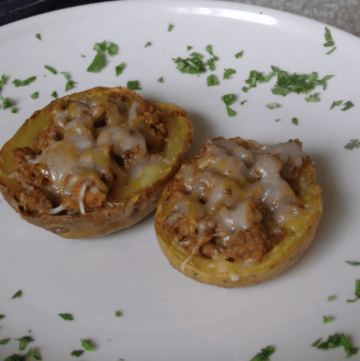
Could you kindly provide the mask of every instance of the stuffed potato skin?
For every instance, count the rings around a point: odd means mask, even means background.
[[[151,103],[154,112],[159,114],[166,130],[165,144],[159,153],[160,160],[143,169],[140,175],[133,178],[122,187],[116,187],[116,181],[112,192],[111,204],[88,212],[69,215],[63,212],[58,214],[31,214],[23,208],[15,195],[24,187],[12,176],[14,159],[13,149],[28,147],[32,149],[36,148],[36,140],[39,135],[48,130],[54,125],[54,119],[50,115],[59,100],[55,100],[41,110],[35,112],[19,129],[16,133],[3,147],[0,152],[0,189],[5,199],[22,218],[31,223],[66,238],[88,238],[102,236],[124,229],[140,221],[156,208],[157,201],[165,184],[170,180],[179,168],[191,145],[193,130],[187,113],[177,105],[158,102]],[[89,100],[101,105],[110,98],[129,99],[140,103],[144,101],[138,94],[128,89],[119,87],[113,88],[96,87],[85,91],[66,96],[61,99],[69,103],[74,102],[85,97]],[[137,116],[132,122],[142,130],[146,138],[146,127],[141,124],[141,117]]]
[[[316,173],[314,163],[306,156],[295,185],[297,189],[297,195],[306,211],[296,216],[288,218],[281,226],[287,231],[285,237],[280,243],[276,245],[258,261],[251,259],[233,262],[223,259],[211,259],[193,255],[174,239],[173,235],[164,225],[168,217],[174,209],[169,200],[173,197],[172,181],[166,186],[160,198],[155,218],[155,229],[160,247],[171,265],[177,270],[194,280],[211,285],[227,288],[234,288],[247,286],[266,281],[282,273],[296,262],[310,246],[314,238],[316,230],[321,218],[323,210],[322,206],[323,192],[321,188],[316,182]],[[238,137],[238,142],[245,142],[255,148],[263,147],[255,141],[245,141]],[[199,155],[184,164],[184,169],[188,164],[193,164],[199,159]]]

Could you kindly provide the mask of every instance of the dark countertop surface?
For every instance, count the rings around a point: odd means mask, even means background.
[[[319,21],[346,31],[360,37],[360,0],[228,0],[226,1],[257,5],[280,10],[299,15]],[[0,0],[0,26],[35,15],[74,6],[103,2],[107,0],[10,0]],[[170,2],[182,1],[180,0],[164,0]],[[125,1],[123,0],[111,0],[114,1]],[[126,0],[129,1],[137,1],[135,0]]]

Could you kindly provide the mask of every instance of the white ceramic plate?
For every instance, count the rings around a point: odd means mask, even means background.
[[[227,137],[239,135],[266,143],[274,143],[296,138],[303,142],[305,151],[316,161],[319,181],[324,190],[324,215],[313,246],[294,267],[270,282],[246,288],[229,290],[196,283],[173,270],[159,249],[153,228],[153,216],[127,230],[96,240],[66,240],[22,221],[2,198],[0,204],[0,314],[7,316],[0,320],[0,339],[12,338],[6,345],[0,345],[0,359],[35,348],[44,360],[61,361],[73,359],[72,351],[82,349],[79,339],[90,339],[96,347],[96,351],[83,354],[80,359],[114,361],[251,360],[261,349],[271,345],[277,351],[269,358],[273,361],[314,360],[338,361],[347,357],[343,348],[326,351],[318,350],[310,345],[321,337],[323,342],[336,333],[344,333],[355,347],[360,345],[359,311],[360,301],[348,304],[347,299],[353,299],[360,267],[349,266],[345,261],[360,261],[359,236],[360,193],[358,188],[360,148],[346,149],[347,143],[360,138],[360,121],[358,113],[360,86],[360,41],[356,37],[329,27],[337,49],[328,56],[324,42],[325,25],[299,17],[268,9],[223,2],[171,2],[111,2],[63,10],[17,22],[0,28],[0,73],[8,76],[8,83],[1,89],[1,96],[13,100],[20,111],[13,115],[9,109],[0,110],[1,144],[11,137],[26,118],[52,100],[50,95],[55,89],[59,96],[65,95],[65,77],[59,73],[66,70],[76,83],[74,92],[97,86],[125,86],[128,80],[139,80],[143,98],[176,103],[188,111],[195,129],[194,153],[208,138],[220,135]],[[252,69],[269,74],[272,65],[297,74],[317,72],[319,77],[334,75],[325,90],[317,86],[321,102],[306,103],[304,94],[291,94],[285,97],[271,94],[276,78],[245,93],[241,90]],[[187,46],[209,58],[205,48],[209,43],[218,59],[214,73],[220,81],[218,86],[207,87],[208,71],[200,76],[182,74],[176,68],[172,58],[188,56]],[[104,40],[118,44],[119,54],[107,59],[107,65],[98,75],[86,71],[94,56],[93,45]],[[232,107],[238,114],[229,118],[220,96],[233,92],[238,98]],[[27,86],[16,88],[11,82],[16,78],[22,80],[37,75],[37,80]],[[29,335],[35,340],[23,351],[18,351],[18,338]],[[354,107],[345,112],[340,105],[330,110],[333,101],[353,102]],[[116,78],[114,68],[122,62],[127,64],[125,71]],[[227,80],[222,79],[225,68],[233,68],[237,72]],[[74,321],[62,321],[58,313],[72,313]],[[265,105],[278,102],[282,108],[270,110]],[[55,76],[43,66],[47,64],[60,72]],[[333,316],[333,323],[323,324],[323,316]],[[22,298],[11,299],[17,290],[22,290]],[[244,53],[238,60],[234,55],[243,49]],[[40,96],[35,100],[29,96],[37,91]],[[117,310],[122,312],[121,318],[114,317]],[[298,120],[297,126],[291,122],[295,116]],[[335,295],[334,301],[327,301],[330,295]],[[168,32],[169,23],[175,26]]]

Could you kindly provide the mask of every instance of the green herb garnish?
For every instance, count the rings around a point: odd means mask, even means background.
[[[213,56],[214,56],[213,52],[212,45],[207,45],[205,48],[208,53]]]
[[[322,100],[319,98],[319,94],[321,93],[313,93],[315,94],[310,94],[309,97],[305,97],[305,100],[308,102],[319,102]]]
[[[6,84],[7,82],[7,78],[6,80],[5,74],[3,74],[0,81],[0,89],[1,91],[2,86]]]
[[[340,335],[336,333],[335,335],[329,336],[328,340],[324,342],[321,342],[321,339],[318,340],[311,345],[316,348],[322,350],[327,350],[337,348],[342,346],[346,352],[347,354],[347,358],[349,358],[354,355],[358,353],[358,348],[353,347],[350,343],[349,341],[344,334],[340,334]]]
[[[261,350],[261,352],[257,354],[254,358],[251,359],[251,361],[270,361],[269,357],[275,352],[275,351],[274,347],[270,346],[267,347]]]
[[[27,79],[21,81],[21,80],[16,79],[12,82],[15,86],[16,87],[25,86],[33,82],[34,80],[35,82],[36,76],[32,76]]]
[[[336,47],[335,47],[330,50],[331,51],[326,52],[326,55],[329,55],[330,54],[338,48]]]
[[[345,105],[345,107],[340,110],[345,111],[353,107],[354,105],[351,101],[348,101],[342,105]]]
[[[55,91],[54,90],[51,94],[52,97],[57,98],[58,96],[57,92]]]
[[[235,102],[235,96],[232,92],[231,94],[227,94],[223,96],[222,96],[221,100],[225,103],[227,111],[229,117],[232,117],[236,115],[236,111],[229,107]]]
[[[108,46],[106,41],[101,42],[103,43],[96,43],[93,48],[96,52],[97,52],[92,62],[87,69],[88,72],[96,73],[100,72],[100,70],[104,68],[106,64],[106,60],[105,55],[106,51],[111,56],[115,56],[118,52],[118,46],[114,43],[110,42]]]
[[[121,311],[115,311],[115,316],[117,317],[121,317],[122,316]]]
[[[298,119],[294,117],[293,119],[292,117],[292,122],[293,124],[298,125]]]
[[[330,47],[335,45],[335,43],[332,38],[330,31],[326,26],[325,28],[325,39],[326,43],[323,44],[325,48],[326,47]]]
[[[76,83],[74,81],[70,80],[70,76],[67,72],[64,71],[60,73],[63,74],[67,81],[65,88],[65,91],[72,90],[70,89],[74,88],[74,86]]]
[[[83,347],[86,351],[95,351],[95,346],[88,340],[81,340],[81,343]]]
[[[135,80],[136,81],[128,81],[127,84],[127,88],[131,90],[140,90],[142,89],[139,84],[139,81]]]
[[[333,317],[329,317],[323,316],[323,323],[325,323],[325,324],[333,322]]]
[[[46,65],[44,65],[45,69],[46,69],[56,75],[58,73],[55,69],[50,66]]]
[[[236,115],[237,114],[235,110],[234,110],[228,106],[226,106],[227,112],[229,117],[232,117]]]
[[[38,40],[41,40],[41,35],[42,34],[38,33],[37,32],[36,37]]]
[[[191,46],[187,46],[187,50],[189,51],[194,48]]]
[[[219,85],[220,83],[217,77],[215,76],[217,75],[212,74],[207,77],[207,86],[212,86]]]
[[[161,77],[157,79],[157,82],[162,83],[163,83],[163,77]]]
[[[6,315],[0,314],[0,320],[4,318],[5,316]]]
[[[266,105],[267,108],[272,109],[280,108],[281,106],[280,104],[276,103],[270,103]]]
[[[39,92],[33,92],[35,93],[31,94],[31,98],[33,99],[37,99],[39,94]]]
[[[276,119],[275,122],[278,122],[282,119]]]
[[[328,297],[328,301],[333,301],[335,299],[335,295],[332,295]]]
[[[75,357],[80,357],[84,352],[84,350],[76,350],[78,351],[74,351],[70,354]]]
[[[168,32],[172,31],[174,27],[174,25],[170,23],[169,22],[168,28]]]
[[[248,100],[247,99],[245,100],[244,100],[239,104],[244,105]]]
[[[338,100],[340,101],[334,101],[331,106],[330,110],[337,106],[340,106],[342,104],[342,100]]]
[[[237,53],[236,52],[235,56],[237,59],[242,57],[244,52],[245,51],[241,51]]]
[[[355,294],[356,298],[352,300],[347,300],[347,302],[351,302],[352,303],[358,300],[359,298],[360,300],[360,280],[356,280],[355,289]]]
[[[360,148],[360,141],[359,143],[358,139],[354,139],[352,140],[345,146],[343,147],[350,150],[353,150],[355,148]]]
[[[7,344],[10,339],[11,338],[6,338],[8,339],[4,339],[0,340],[0,345],[4,345]]]
[[[153,44],[149,41],[145,44],[145,48],[147,48],[147,47],[152,45]]]
[[[360,264],[360,262],[355,261],[357,262],[351,261],[346,261],[346,263],[352,266],[359,266]]]
[[[11,110],[12,113],[18,113],[18,108],[16,107],[12,107]]]
[[[71,314],[67,313],[63,313],[58,315],[63,319],[67,321],[73,321],[73,316]]]
[[[115,67],[116,76],[120,75],[123,71],[125,69],[126,65],[123,61],[122,63]]]
[[[18,298],[22,296],[22,291],[21,290],[17,291],[13,296],[12,299]]]
[[[228,69],[224,69],[224,73],[223,77],[224,81],[226,79],[230,79],[230,76],[236,73],[236,70],[230,68]]]
[[[19,339],[19,350],[25,350],[26,347],[28,343],[35,341],[31,338],[33,337],[25,336]]]

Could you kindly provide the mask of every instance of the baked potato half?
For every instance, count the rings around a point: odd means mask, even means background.
[[[98,87],[70,95],[54,100],[44,108],[34,113],[2,148],[0,152],[0,189],[5,199],[26,221],[67,238],[87,238],[105,235],[128,227],[140,221],[156,208],[158,199],[165,184],[174,176],[191,145],[193,130],[187,113],[177,105],[144,100],[136,93],[128,89],[119,87],[111,88]]]
[[[185,275],[197,281],[226,288],[242,287],[265,281],[281,273],[295,263],[311,244],[323,210],[322,205],[323,191],[317,183],[314,163],[302,152],[302,144],[297,140],[270,146],[260,144],[252,140],[245,140],[239,137],[226,139],[220,137],[208,141],[197,156],[183,164],[179,171],[167,185],[160,198],[155,218],[155,228],[160,247],[172,266]]]

